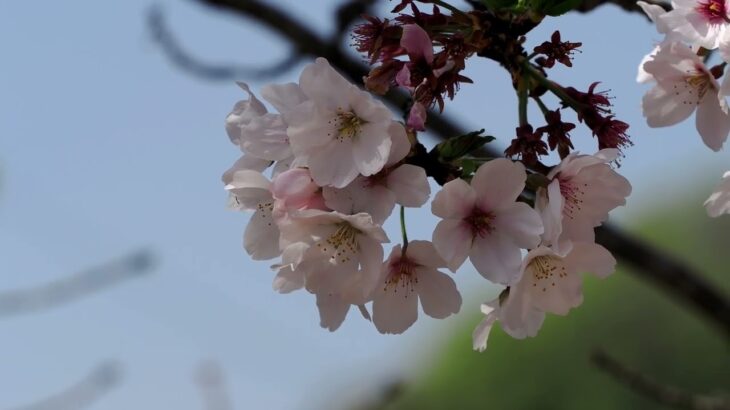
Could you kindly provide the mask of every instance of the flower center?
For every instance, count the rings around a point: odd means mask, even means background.
[[[347,140],[351,140],[357,137],[361,131],[362,127],[366,122],[351,111],[345,111],[341,109],[338,109],[336,117],[329,122],[333,124],[337,131],[336,139],[341,142]]]
[[[568,275],[565,268],[560,262],[559,258],[547,255],[533,257],[528,266],[532,272],[532,284],[533,288],[541,289],[544,293],[549,287],[553,287],[557,284],[554,280],[564,278]]]
[[[474,238],[478,236],[484,238],[495,230],[493,225],[495,218],[494,214],[490,212],[486,212],[478,208],[474,208],[471,214],[464,219],[471,229]]]
[[[347,222],[336,223],[337,229],[330,236],[323,240],[317,242],[317,247],[324,253],[329,256],[330,263],[345,263],[351,261],[353,256],[357,253],[359,249],[357,239],[359,231]]]
[[[697,97],[698,103],[712,86],[709,75],[701,71],[696,75],[687,77],[685,80],[687,84],[697,92]]]
[[[707,0],[707,1],[699,1],[696,7],[697,12],[701,15],[711,24],[723,24],[730,23],[730,19],[728,18],[724,0]]]
[[[272,222],[271,218],[274,205],[273,201],[269,201],[265,202],[257,203],[257,213],[260,217],[264,219],[268,219],[267,224],[268,226],[272,226]]]
[[[563,210],[563,214],[570,219],[574,219],[574,214],[581,211],[583,203],[583,197],[585,193],[584,189],[589,185],[585,184],[575,184],[570,181],[559,180],[559,184],[561,195],[564,199]]]
[[[389,273],[385,281],[384,292],[392,289],[394,293],[397,293],[399,287],[403,288],[406,297],[415,290],[415,286],[418,282],[418,278],[415,270],[417,264],[404,257],[399,260],[391,264],[389,269]]]

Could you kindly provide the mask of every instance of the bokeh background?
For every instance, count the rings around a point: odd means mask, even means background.
[[[212,81],[195,77],[170,63],[153,40],[147,21],[152,6],[159,7],[181,44],[201,61],[257,66],[286,58],[290,46],[255,22],[205,8],[192,1],[130,0],[123,2],[76,1],[0,3],[0,293],[40,286],[140,249],[152,254],[156,263],[146,275],[55,308],[0,316],[0,409],[21,409],[73,387],[98,365],[114,359],[118,382],[92,406],[96,409],[204,409],[199,369],[219,368],[235,409],[329,409],[352,408],[436,409],[517,409],[654,408],[658,405],[631,392],[591,364],[588,353],[597,346],[664,382],[708,394],[730,388],[730,364],[722,335],[686,307],[621,269],[606,281],[587,279],[585,304],[566,317],[550,317],[538,338],[517,342],[495,329],[487,353],[471,351],[470,331],[479,319],[479,303],[499,293],[466,265],[455,276],[465,300],[460,314],[442,322],[423,317],[402,336],[384,336],[353,312],[336,333],[320,329],[313,297],[303,292],[283,296],[272,291],[270,264],[251,262],[240,247],[248,215],[227,211],[220,175],[239,155],[224,133],[223,120],[235,101],[245,97],[232,80]],[[617,116],[630,124],[635,146],[627,150],[620,170],[635,187],[627,207],[613,212],[612,221],[692,263],[727,293],[729,219],[708,220],[701,205],[730,163],[728,152],[712,153],[702,143],[691,120],[669,129],[648,129],[641,116],[640,100],[645,88],[635,83],[636,65],[660,38],[645,18],[608,5],[590,13],[551,18],[528,35],[528,44],[537,45],[559,28],[564,39],[584,42],[572,69],[556,68],[552,78],[583,90],[595,80],[613,94]],[[472,60],[466,73],[476,84],[464,86],[445,112],[470,129],[486,128],[503,145],[514,132],[517,100],[506,73],[492,62]],[[338,0],[272,1],[325,36],[335,28],[332,14]],[[410,238],[429,240],[435,221],[426,209],[408,212]],[[256,90],[267,81],[296,81],[304,60],[273,80],[244,79]],[[581,128],[572,134],[582,152],[595,152],[594,140]],[[383,16],[394,4],[383,1],[376,10]],[[388,232],[395,243],[399,236],[392,220]]]

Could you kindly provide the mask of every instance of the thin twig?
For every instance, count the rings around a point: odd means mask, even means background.
[[[150,271],[154,264],[154,258],[150,252],[143,250],[127,255],[116,261],[58,280],[28,289],[14,290],[0,292],[0,317],[34,312],[51,308],[65,304],[123,281],[140,276]]]
[[[207,63],[193,56],[181,46],[166,24],[161,7],[154,6],[149,9],[147,17],[147,23],[152,37],[167,57],[174,65],[195,76],[216,81],[229,81],[242,78],[255,79],[272,78],[283,74],[292,68],[302,59],[302,55],[298,53],[291,53],[281,61],[262,67],[247,67],[230,63],[213,64]]]
[[[122,377],[120,365],[115,362],[110,361],[101,364],[94,369],[82,380],[72,386],[61,392],[48,397],[32,404],[15,407],[7,410],[78,410],[87,408],[94,403],[119,383]]]
[[[677,261],[672,257],[652,247],[636,238],[609,225],[604,225],[597,233],[597,242],[603,245],[619,258],[636,268],[630,271],[659,285],[662,289],[695,309],[730,338],[730,300],[723,294],[708,283],[699,272]],[[328,61],[353,82],[360,82],[368,70],[367,66],[342,51],[340,37],[329,40],[322,39],[310,29],[283,11],[260,0],[194,0],[201,3],[223,11],[227,11],[259,22],[288,41],[302,54],[325,57]],[[432,132],[442,138],[446,138],[466,134],[467,131],[445,115],[429,113],[427,125]],[[392,105],[402,110],[407,109],[408,97],[404,92],[392,91],[383,97]],[[485,152],[486,156],[502,156],[492,149]]]
[[[597,350],[591,356],[592,362],[602,370],[610,375],[618,382],[651,400],[666,406],[682,409],[697,410],[730,410],[730,401],[726,398],[695,394],[688,392],[672,386],[663,385],[647,376],[627,367],[601,350]]]

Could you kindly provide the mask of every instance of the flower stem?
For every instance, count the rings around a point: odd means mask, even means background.
[[[518,83],[518,107],[519,123],[520,127],[524,126],[528,124],[527,111],[528,100],[527,87],[527,83],[525,78],[521,78]]]
[[[407,247],[408,247],[408,240],[405,221],[405,215],[404,206],[400,205],[400,220],[401,230],[403,241],[402,251],[402,255],[405,255]]]
[[[530,64],[528,63],[523,64],[524,72],[546,88],[560,99],[564,103],[571,107],[574,111],[579,112],[583,111],[584,106],[580,103],[568,95],[563,88],[558,85],[547,78]]]
[[[536,96],[532,98],[534,99],[534,100],[542,111],[543,115],[547,115],[550,110],[549,110],[540,97]]]

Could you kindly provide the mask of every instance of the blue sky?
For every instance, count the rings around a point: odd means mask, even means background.
[[[101,361],[111,357],[124,364],[125,381],[93,408],[102,409],[157,408],[201,409],[192,372],[202,360],[216,360],[224,368],[236,408],[301,409],[331,407],[338,397],[356,395],[416,369],[458,321],[421,320],[402,337],[383,336],[353,313],[336,334],[320,329],[313,298],[303,292],[284,296],[273,293],[268,263],[252,263],[241,250],[241,237],[248,216],[224,210],[226,199],[219,177],[238,155],[225,134],[222,121],[234,102],[244,96],[232,82],[203,82],[172,67],[152,43],[145,25],[145,13],[152,4],[163,4],[170,26],[187,48],[211,62],[265,63],[287,55],[287,46],[258,25],[202,8],[191,2],[136,0],[108,2],[80,0],[71,2],[4,2],[0,7],[0,48],[4,53],[0,70],[0,290],[30,286],[61,277],[143,246],[156,251],[161,263],[155,274],[58,309],[0,320],[0,409],[23,404],[69,386]],[[535,46],[559,27],[564,38],[585,43],[572,70],[556,68],[554,78],[581,89],[598,80],[613,91],[618,117],[630,123],[635,146],[628,151],[620,171],[631,180],[635,189],[627,209],[617,212],[614,219],[625,224],[662,204],[689,197],[698,208],[729,163],[727,151],[716,155],[703,146],[691,120],[670,129],[649,130],[641,117],[640,100],[645,89],[634,82],[637,62],[660,38],[644,18],[607,7],[594,13],[549,20],[527,37]],[[446,111],[474,129],[483,128],[503,140],[515,130],[517,101],[505,72],[488,61],[474,61],[466,72],[477,84],[464,86]],[[333,0],[273,1],[327,33]],[[468,296],[462,311],[474,310],[495,291],[468,269],[461,269],[456,282]],[[411,238],[428,239],[435,223],[426,210],[409,212]],[[573,137],[584,152],[594,151],[594,140],[581,128]],[[298,67],[275,81],[295,81]],[[399,235],[390,222],[390,237],[395,242]],[[250,82],[255,90],[263,84]]]

